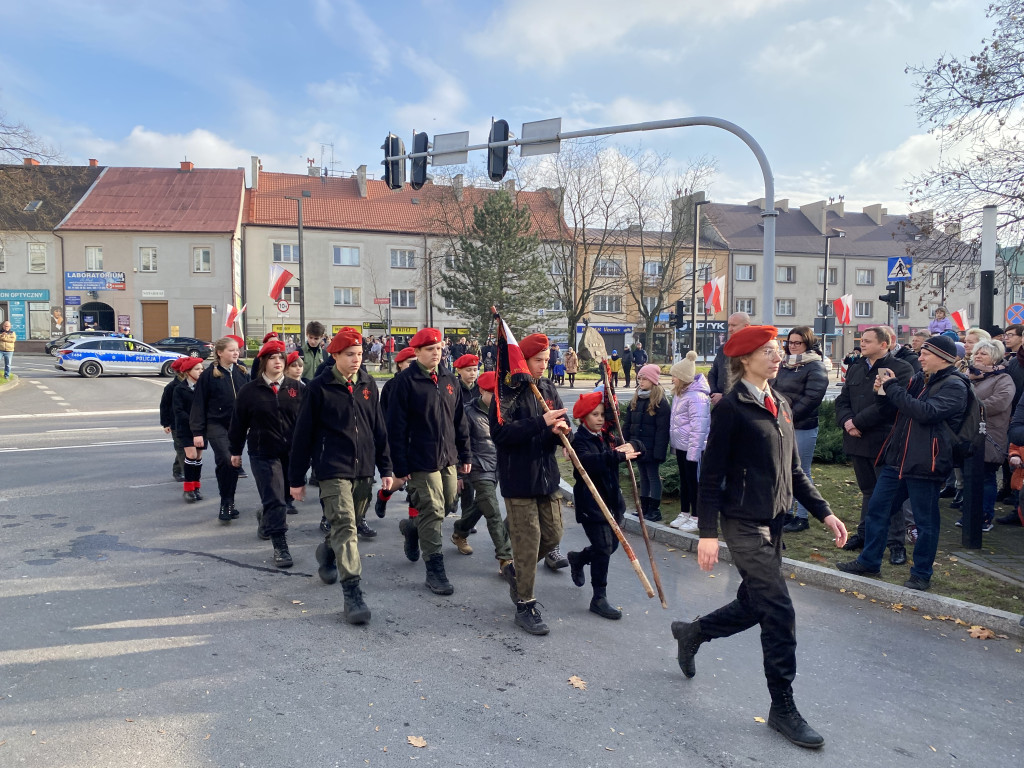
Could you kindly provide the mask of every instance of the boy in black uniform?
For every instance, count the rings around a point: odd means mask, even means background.
[[[453,368],[460,381],[460,388],[463,410],[472,401],[480,397],[480,388],[476,385],[479,373],[479,359],[476,355],[468,354],[462,354],[453,362]],[[456,498],[449,510],[449,514],[455,514],[460,503],[463,515],[473,507],[474,495],[474,488],[472,483],[468,482],[468,477],[459,477],[463,482]]]
[[[418,332],[410,341],[410,346],[416,349],[416,362],[396,377],[388,408],[388,430],[396,478],[405,479],[411,506],[419,510],[413,527],[412,520],[403,520],[400,526],[407,539],[407,557],[409,553],[408,541],[414,534],[423,552],[426,569],[426,585],[434,594],[449,595],[455,591],[446,575],[443,562],[441,529],[446,510],[450,508],[457,489],[456,462],[460,473],[469,474],[471,459],[469,432],[458,378],[439,366],[442,354],[442,336],[437,329],[427,328]]]
[[[380,406],[386,422],[387,418],[390,394],[397,375],[407,368],[415,359],[415,349],[407,346],[400,351],[394,358],[396,369],[396,374],[385,382],[380,391]],[[404,485],[403,481],[395,480],[390,489],[386,490],[382,488],[378,491],[375,503],[375,512],[378,518],[384,518],[386,514],[386,506],[388,501],[395,492],[402,489]],[[415,561],[418,557],[418,540],[417,538],[415,557],[411,557],[407,547],[406,553],[410,560]],[[418,511],[410,506],[408,517],[413,518],[418,515]],[[409,541],[407,537],[406,542],[408,547]]]
[[[330,526],[328,537],[316,548],[320,579],[329,584],[337,580],[340,572],[345,602],[345,619],[352,624],[364,624],[372,618],[360,589],[361,565],[357,543],[356,522],[363,517],[370,500],[375,465],[380,473],[382,488],[391,488],[392,468],[384,419],[380,409],[376,384],[370,375],[360,367],[362,360],[362,336],[352,328],[342,328],[326,348],[336,365],[307,384],[304,400],[295,427],[289,464],[289,486],[293,497],[301,501],[305,494],[305,469],[312,461],[319,480],[320,499]]]
[[[284,343],[273,337],[265,343],[257,355],[259,377],[243,386],[236,400],[228,434],[232,466],[241,468],[241,452],[247,438],[250,463],[262,504],[259,525],[272,542],[274,563],[281,569],[294,565],[286,542],[287,484],[285,476],[292,435],[302,398],[302,389],[298,382],[284,376],[286,356]]]

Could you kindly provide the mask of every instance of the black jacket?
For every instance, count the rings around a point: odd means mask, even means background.
[[[287,458],[290,452],[294,426],[302,403],[303,387],[297,382],[285,376],[276,395],[262,377],[243,386],[236,401],[228,433],[230,454],[239,457],[247,438],[249,455],[264,459]]]
[[[828,375],[822,362],[818,360],[805,363],[795,368],[789,368],[784,365],[780,367],[777,377],[771,384],[772,390],[785,396],[790,404],[794,421],[794,428],[800,430],[809,430],[818,427],[818,410],[828,388]]]
[[[556,492],[559,486],[560,475],[555,456],[555,448],[561,445],[561,441],[544,422],[543,409],[528,386],[524,386],[510,407],[502,407],[502,424],[497,419],[496,400],[492,402],[489,413],[491,436],[497,448],[498,470],[502,496],[506,498],[531,498],[550,495]],[[547,379],[541,379],[535,383],[550,409],[556,410],[564,408],[556,387]]]
[[[480,394],[480,389],[475,382],[472,387],[467,387],[462,383],[460,378],[459,387],[461,396],[462,406],[466,407],[469,403],[478,398]]]
[[[387,419],[387,428],[396,477],[404,477],[413,472],[434,472],[448,466],[472,463],[468,424],[462,403],[461,384],[457,376],[439,366],[436,385],[418,363],[414,362],[396,376],[390,392]]]
[[[395,381],[395,376],[386,381],[380,389],[379,398],[380,406],[386,422],[387,420],[390,397]]]
[[[627,346],[620,357],[624,372],[632,370],[633,362],[633,357],[632,350]]]
[[[914,373],[920,372],[921,368],[918,356],[911,347],[901,345],[899,349],[893,354],[894,358],[903,362],[910,366]]]
[[[382,476],[391,475],[392,468],[385,422],[379,406],[378,392],[373,378],[361,368],[353,379],[354,385],[351,395],[346,386],[336,379],[333,368],[307,383],[295,425],[289,462],[289,487],[304,486],[306,472],[311,462],[319,480],[371,478],[376,467]]]
[[[190,419],[194,398],[194,390],[186,381],[182,381],[174,390],[172,398],[173,426],[174,435],[185,446],[194,446],[194,435],[190,425]]]
[[[883,446],[879,461],[899,470],[900,476],[937,481],[945,479],[953,468],[953,454],[952,450],[953,430],[959,429],[966,409],[968,382],[950,366],[925,379],[924,372],[915,374],[906,388],[890,382],[885,388],[886,400],[898,410],[896,421]]]
[[[648,354],[645,349],[634,349],[632,352],[632,365],[638,370],[644,365],[648,363]]]
[[[876,394],[873,387],[878,369],[885,368],[893,371],[899,384],[905,388],[913,375],[912,367],[887,353],[870,368],[867,358],[861,357],[851,363],[848,369],[845,383],[835,401],[837,426],[843,430],[843,449],[847,455],[876,459],[895,420],[896,410],[885,397]],[[850,418],[862,435],[859,439],[845,432],[844,425]]]
[[[646,447],[646,451],[636,460],[641,463],[662,462],[666,461],[669,439],[671,408],[670,404],[664,397],[659,404],[654,415],[649,414],[648,400],[635,395],[622,417],[622,437],[626,443],[639,439]]]
[[[602,437],[592,433],[584,427],[580,426],[573,437],[572,446],[585,470],[591,479],[600,496],[618,523],[622,521],[626,506],[619,482],[619,465],[625,458],[625,454],[611,449]],[[580,523],[591,523],[606,522],[605,518],[588,487],[574,467],[574,500],[576,520]]]
[[[229,426],[237,394],[249,381],[248,374],[244,368],[236,363],[229,372],[218,364],[214,364],[201,373],[195,387],[195,396],[190,418],[192,433],[205,436],[208,422],[222,425],[225,429]],[[219,371],[221,375],[214,377],[214,371]]]
[[[472,467],[470,477],[480,477],[497,483],[497,451],[490,434],[489,412],[480,399],[476,397],[464,406],[470,434],[472,455]]]
[[[708,381],[711,394],[724,394],[728,384],[729,359],[720,348],[715,357],[708,375]]]
[[[831,513],[828,505],[802,471],[797,451],[790,407],[785,398],[775,396],[778,407],[778,418],[761,406],[743,383],[739,381],[712,411],[709,437],[702,461],[698,493],[698,523],[701,538],[718,536],[718,515],[765,524],[789,511],[794,497],[821,521]]]
[[[182,382],[181,377],[175,376],[165,387],[162,394],[159,409],[160,425],[164,428],[171,427],[173,431],[175,424],[175,420],[173,408],[173,397],[174,391]]]
[[[1012,354],[1010,358],[1005,361],[1006,370],[1010,374],[1015,386],[1015,392],[1012,404],[1014,412],[1021,398],[1022,391],[1024,391],[1024,366],[1022,366],[1020,360],[1016,354]]]

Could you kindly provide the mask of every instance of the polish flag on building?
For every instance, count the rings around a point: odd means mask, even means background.
[[[968,310],[963,308],[951,313],[950,318],[959,331],[965,331],[969,327]]]
[[[272,264],[270,267],[270,282],[269,297],[275,301],[279,299],[283,289],[294,276],[294,274],[278,264]]]
[[[842,325],[847,325],[851,323],[853,314],[853,298],[852,294],[846,294],[833,301],[836,322]]]
[[[719,277],[710,281],[703,286],[703,296],[707,314],[716,314],[722,311],[723,307],[725,286],[725,277]]]
[[[228,305],[225,314],[225,327],[232,329],[241,315],[246,309],[247,305],[245,305],[240,309],[233,305]]]

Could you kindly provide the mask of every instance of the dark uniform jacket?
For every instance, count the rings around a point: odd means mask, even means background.
[[[625,511],[625,503],[619,482],[619,464],[625,460],[625,454],[611,449],[601,435],[595,435],[584,427],[580,426],[573,437],[572,446],[585,470],[591,479],[599,494],[617,522],[621,522]],[[574,500],[576,519],[578,523],[597,523],[606,521],[589,488],[583,480],[578,470],[574,468]]]
[[[883,445],[879,462],[898,469],[900,478],[907,477],[937,481],[945,479],[953,468],[953,431],[959,429],[966,409],[968,382],[950,366],[926,378],[924,372],[915,374],[906,388],[893,381],[885,385],[886,400],[898,410],[895,423]]]
[[[418,363],[414,362],[395,377],[389,396],[387,427],[396,477],[404,477],[414,472],[434,472],[448,466],[471,463],[472,459],[467,419],[462,404],[461,383],[453,373],[439,366],[436,385]]]
[[[471,478],[481,478],[497,483],[497,451],[490,434],[490,427],[488,410],[479,397],[472,400],[464,406],[471,439],[472,461]]]
[[[289,487],[304,486],[306,471],[312,461],[318,479],[356,479],[373,477],[375,465],[381,476],[391,475],[392,470],[387,431],[379,403],[377,387],[372,377],[361,368],[353,378],[353,391],[340,381],[333,367],[307,384],[295,425],[289,462]]]
[[[380,406],[386,422],[387,418],[391,393],[394,385],[395,377],[386,380],[380,390],[379,397]]]
[[[160,422],[161,427],[165,428],[170,427],[174,430],[175,422],[173,408],[173,397],[174,391],[182,382],[181,377],[175,376],[165,387],[162,394],[159,408]]]
[[[491,436],[497,448],[498,472],[502,496],[506,498],[529,498],[552,495],[558,490],[560,475],[555,456],[555,448],[561,445],[561,441],[544,422],[543,408],[527,385],[523,385],[525,389],[519,394],[511,408],[502,410],[503,425],[497,422],[497,399],[491,403],[489,414]],[[555,386],[549,379],[534,380],[549,408],[556,410],[564,407]]]
[[[789,511],[794,497],[818,519],[822,520],[831,513],[828,505],[802,471],[796,449],[791,408],[785,399],[773,393],[779,414],[775,418],[755,398],[740,380],[711,412],[711,425],[706,449],[703,455],[698,493],[698,524],[701,537],[718,537],[718,515],[765,524]]]
[[[913,375],[912,367],[887,353],[870,368],[866,357],[860,357],[849,366],[845,383],[836,399],[836,422],[840,429],[844,429],[843,448],[847,455],[876,459],[882,446],[895,420],[896,412],[885,397],[876,394],[873,387],[878,369],[885,368],[893,371],[899,384],[905,388]],[[844,425],[850,418],[862,435],[859,439],[845,432]]]
[[[285,377],[276,394],[261,376],[242,388],[236,401],[228,436],[231,455],[239,457],[247,437],[249,455],[264,459],[287,458],[290,451],[294,426],[299,412],[304,388],[296,381]]]
[[[230,372],[216,363],[201,373],[195,387],[195,396],[190,420],[193,434],[205,436],[208,423],[220,423],[225,429],[229,426],[237,394],[250,380],[244,367],[237,364],[233,366]],[[217,377],[213,376],[214,371],[219,371],[221,375]]]
[[[463,408],[466,407],[469,403],[478,398],[480,394],[480,390],[478,385],[475,382],[472,387],[467,387],[459,380]]]
[[[818,410],[828,388],[828,375],[820,359],[808,361],[794,368],[781,365],[776,380],[771,382],[772,390],[785,396],[791,407],[795,429],[804,430],[815,429],[818,425]]]
[[[626,409],[622,419],[622,437],[625,442],[639,440],[648,448],[636,461],[644,463],[654,462],[662,463],[666,460],[669,440],[671,404],[663,397],[654,415],[650,414],[648,409],[649,403],[648,399],[635,397]]]
[[[707,377],[711,394],[723,394],[728,384],[729,366],[729,359],[720,349],[715,357]]]
[[[194,435],[203,433],[193,433],[190,424],[190,416],[192,411],[194,399],[194,390],[187,379],[179,384],[174,390],[172,398],[173,426],[174,435],[185,446],[194,446]]]

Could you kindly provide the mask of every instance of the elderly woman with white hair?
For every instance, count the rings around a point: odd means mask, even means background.
[[[968,375],[974,386],[974,390],[984,409],[987,432],[985,448],[983,493],[982,500],[983,514],[983,531],[990,531],[993,527],[995,502],[997,494],[997,473],[1007,455],[1008,443],[1008,431],[1015,389],[1013,381],[1006,367],[1001,364],[1004,353],[1003,344],[996,340],[982,339],[973,344]],[[962,525],[962,518],[956,522],[957,527]]]

